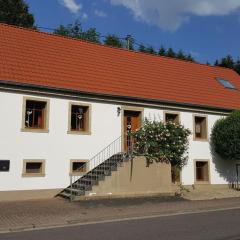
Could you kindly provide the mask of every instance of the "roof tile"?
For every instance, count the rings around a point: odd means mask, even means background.
[[[58,36],[51,34],[0,24],[0,82],[5,80],[20,83],[28,83],[51,87],[71,89],[78,91],[148,99],[192,104],[231,109],[240,109],[240,80],[240,76],[232,70],[163,57],[108,47],[100,45]],[[215,78],[220,77],[231,81],[239,90],[229,90],[220,85]]]

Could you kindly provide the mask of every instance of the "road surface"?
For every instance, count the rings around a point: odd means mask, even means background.
[[[206,240],[240,240],[240,209],[232,209],[233,210],[210,211],[212,212],[193,213],[167,216],[163,216],[134,219],[122,220],[120,221],[106,222],[67,227],[55,228],[39,230],[14,233],[0,234],[0,240],[41,240],[45,239],[52,240],[129,240]]]

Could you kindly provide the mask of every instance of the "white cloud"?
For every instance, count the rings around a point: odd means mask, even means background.
[[[175,31],[183,24],[189,21],[192,15],[201,16],[222,16],[230,14],[240,9],[240,0],[166,0],[108,0],[114,5],[121,5],[129,9],[134,15],[135,19],[152,24],[156,25],[162,29],[170,31]]]
[[[104,12],[100,10],[95,9],[94,12],[94,13],[96,16],[104,18],[107,17],[107,14]]]
[[[77,3],[76,4],[76,0],[59,0],[60,3],[73,13],[76,14],[80,12],[82,8],[82,5]]]

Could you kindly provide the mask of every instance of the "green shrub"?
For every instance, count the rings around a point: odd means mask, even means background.
[[[184,128],[184,126],[170,122],[165,123],[160,121],[150,121],[146,119],[144,122],[142,127],[132,134],[134,141],[134,155],[144,155],[147,159],[148,163],[151,163],[153,161],[171,163],[172,166],[176,166],[180,168],[184,166],[187,162],[188,156],[186,155],[189,143],[188,137],[191,133],[190,130]]]
[[[218,154],[223,158],[228,159],[240,159],[240,111],[236,111],[232,113],[227,117],[221,119],[216,122],[212,130],[211,139],[211,141],[214,151]]]

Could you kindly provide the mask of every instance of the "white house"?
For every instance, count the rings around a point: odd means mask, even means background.
[[[240,76],[232,70],[195,63],[104,46],[73,39],[16,27],[0,24],[0,108],[1,112],[0,125],[0,199],[19,199],[46,196],[54,196],[70,185],[70,176],[75,175],[80,178],[79,174],[90,170],[120,151],[126,144],[126,137],[121,141],[129,125],[134,129],[139,127],[143,118],[160,119],[165,121],[169,119],[180,122],[193,132],[190,141],[188,165],[183,168],[180,181],[183,185],[204,184],[218,185],[231,183],[236,181],[236,162],[220,159],[211,151],[210,140],[211,130],[216,120],[229,114],[232,110],[240,108]]]

